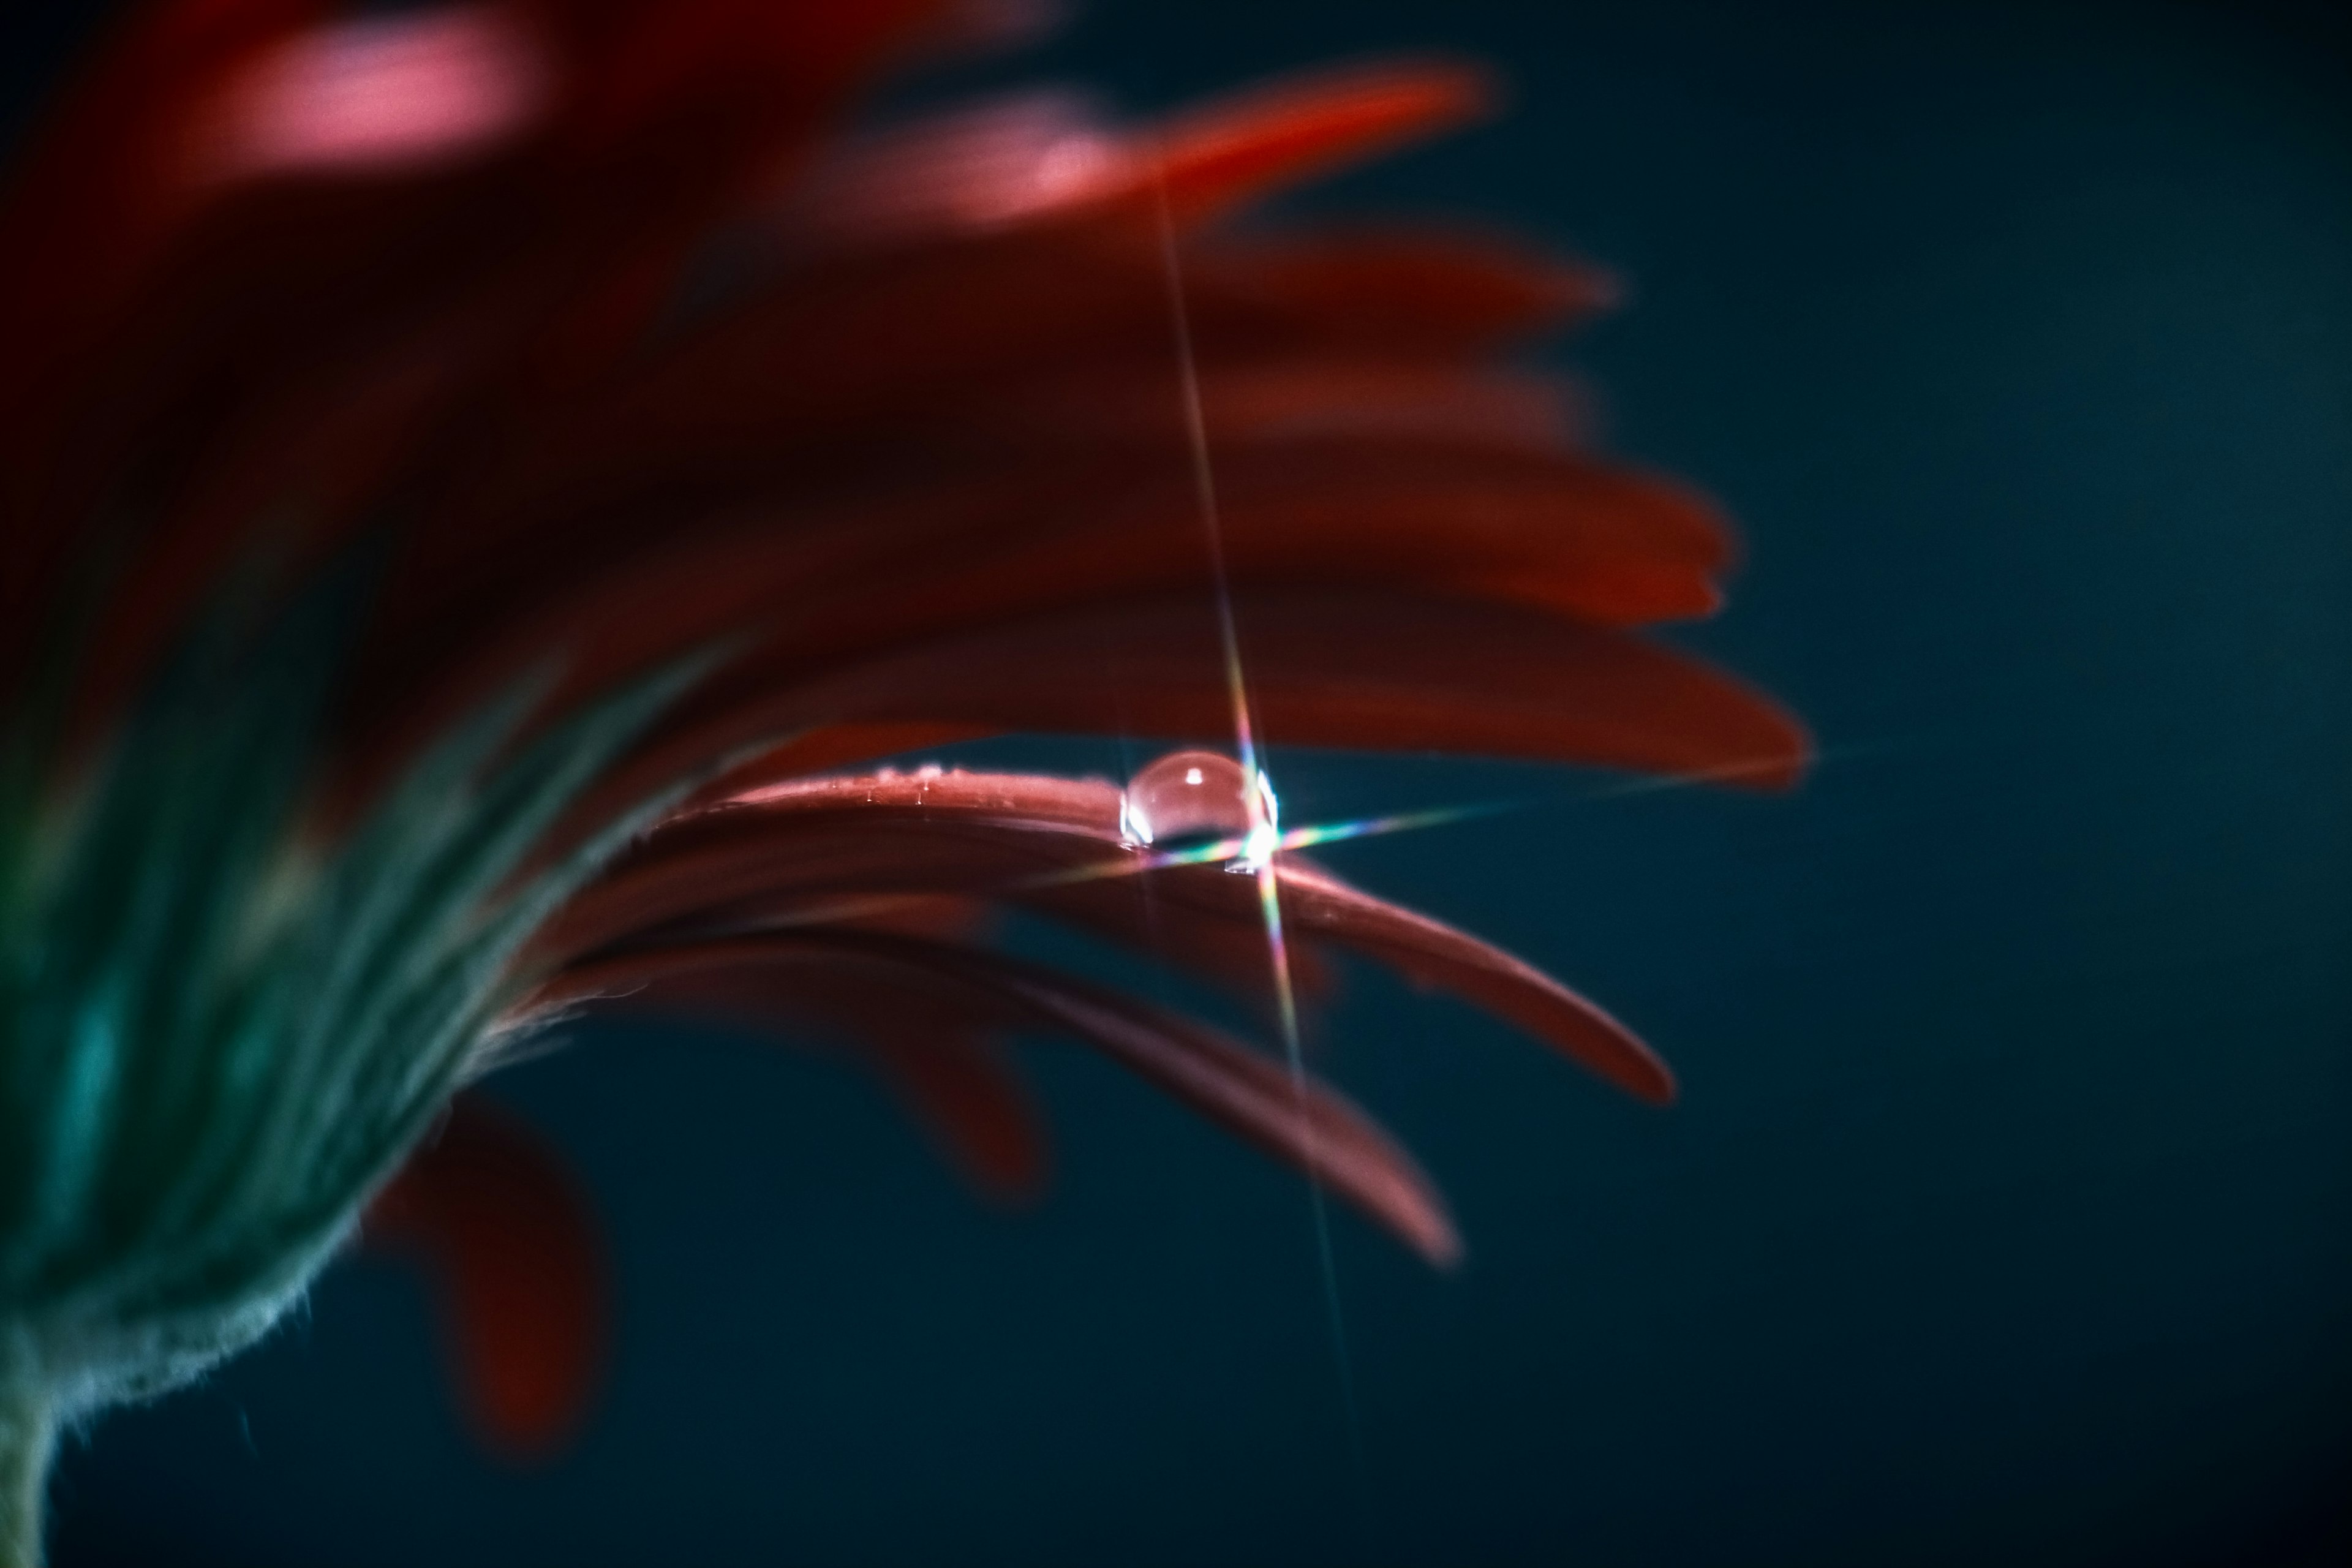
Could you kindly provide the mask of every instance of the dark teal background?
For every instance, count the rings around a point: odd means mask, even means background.
[[[1300,204],[1499,218],[1622,270],[1628,308],[1561,351],[1598,387],[1617,448],[1699,479],[1741,518],[1753,551],[1726,617],[1687,637],[1786,697],[1819,731],[1825,759],[1798,795],[1595,795],[1600,779],[1527,767],[1278,754],[1292,820],[1512,795],[1530,809],[1328,852],[1357,880],[1494,936],[1602,998],[1675,1060],[1686,1099],[1663,1114],[1622,1101],[1484,1017],[1359,972],[1331,1022],[1331,1072],[1391,1121],[1448,1187],[1472,1244],[1465,1268],[1435,1277],[1348,1215],[1336,1220],[1337,1276],[1359,1422],[1346,1419],[1302,1185],[1069,1047],[1029,1053],[1058,1131],[1056,1184],[1041,1208],[1009,1217],[969,1200],[874,1086],[825,1058],[707,1032],[605,1029],[496,1085],[573,1153],[604,1205],[620,1266],[620,1355],[591,1431],[563,1463],[518,1473],[477,1457],[446,1398],[417,1282],[385,1263],[341,1265],[271,1344],[192,1392],[101,1421],[56,1482],[57,1563],[2275,1563],[2352,1561],[2352,82],[2344,28],[2326,5],[1105,2],[1012,77],[1088,81],[1139,110],[1335,55],[1428,46],[1498,62],[1517,91],[1507,119],[1321,190]],[[1025,746],[988,754],[1076,769],[1124,766],[1118,747]],[[49,35],[13,23],[11,69],[33,81]]]

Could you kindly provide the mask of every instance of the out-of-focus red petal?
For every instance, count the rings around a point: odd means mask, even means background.
[[[572,58],[572,84],[556,114],[554,167],[572,185],[563,226],[573,246],[604,264],[584,269],[531,353],[538,370],[562,380],[604,366],[635,342],[667,300],[696,241],[786,168],[802,161],[845,99],[885,58],[919,42],[926,24],[946,7],[939,0],[672,0],[659,5],[615,5],[608,0],[533,0],[532,6]]]
[[[922,1032],[879,1028],[868,1012],[864,1030],[868,1053],[962,1172],[983,1191],[1014,1203],[1034,1198],[1048,1174],[1046,1145],[1034,1108],[997,1051],[982,1038],[948,1031]]]
[[[173,0],[141,7],[128,15],[58,103],[57,114],[35,132],[30,156],[13,173],[0,216],[0,325],[11,348],[0,371],[0,411],[13,422],[63,338],[88,326],[90,315],[147,259],[147,250],[166,216],[173,136],[184,117],[236,68],[326,12],[326,0]]]
[[[353,706],[380,716],[440,679],[450,652],[520,634],[518,606],[572,597],[593,608],[594,574],[607,571],[623,592],[669,566],[640,559],[707,535],[742,559],[711,558],[731,601],[693,585],[640,595],[629,616],[588,615],[593,626],[640,626],[646,604],[665,605],[667,636],[740,609],[757,574],[771,574],[761,593],[825,604],[840,595],[806,557],[805,535],[847,510],[851,538],[887,539],[894,515],[1005,527],[1081,513],[1149,474],[1183,477],[1165,295],[1156,254],[1093,249],[1063,237],[1024,236],[1004,244],[950,247],[930,258],[791,280],[766,318],[730,314],[671,362],[570,413],[562,403],[497,445],[498,464],[433,510],[378,621]],[[1223,444],[1240,433],[1217,410],[1225,355],[1247,368],[1269,353],[1408,354],[1389,370],[1388,448],[1403,421],[1444,420],[1459,390],[1488,396],[1469,373],[1412,367],[1483,351],[1589,294],[1571,271],[1469,237],[1339,236],[1217,248],[1191,269],[1187,291]],[[996,460],[961,472],[958,454],[1059,384],[1080,400],[1087,379],[1149,393],[1138,367],[1158,363],[1164,379],[1160,441],[1143,468],[1071,475],[1067,458],[1011,449],[1009,429],[982,444]],[[1712,602],[1703,574],[1670,563],[1656,583],[1578,573],[1622,620],[1696,612]],[[1360,407],[1362,375],[1276,360],[1249,374],[1282,374],[1300,389],[1318,378]],[[949,464],[937,495],[868,497],[876,472],[931,473]],[[924,541],[866,553],[893,570],[937,563]],[[1432,407],[1394,402],[1400,374],[1426,378]],[[1247,491],[1249,455],[1223,449],[1219,460],[1240,498]],[[1345,405],[1289,416],[1291,433],[1347,419]],[[1490,569],[1477,582],[1509,581],[1522,596],[1536,579]],[[1244,546],[1251,531],[1244,507],[1235,532]],[[1515,428],[1545,415],[1513,412]]]
[[[176,0],[141,8],[125,18],[58,102],[56,114],[32,132],[29,155],[12,172],[0,207],[0,502],[11,520],[0,532],[0,692],[5,690],[46,612],[43,589],[65,561],[65,528],[80,521],[43,514],[48,479],[44,466],[76,408],[59,389],[76,374],[72,362],[151,265],[179,209],[166,177],[172,130],[226,70],[297,30],[324,9],[324,0]]]
[[[571,134],[584,147],[606,150],[628,137],[640,156],[675,117],[695,115],[730,100],[765,97],[770,116],[800,116],[837,109],[841,96],[892,46],[914,41],[926,21],[950,8],[940,0],[669,0],[661,5],[622,4],[610,0],[522,0],[570,54],[579,85],[565,110]],[[719,148],[733,157],[761,148]]]
[[[1331,440],[1300,430],[1285,438],[1227,447],[1218,466],[1219,527],[1229,586],[1244,593],[1292,584],[1472,597],[1478,590],[1603,626],[1633,626],[1708,613],[1718,601],[1713,580],[1729,562],[1729,533],[1712,508],[1684,488],[1650,476],[1575,458],[1451,449],[1363,432]],[[908,561],[889,597],[878,584],[857,584],[876,620],[914,636],[1112,598],[1196,586],[1204,599],[1215,591],[1195,492],[1171,461],[1157,475],[1107,467],[1090,504],[1043,509],[991,541],[940,540],[935,561]],[[803,632],[813,654],[852,646],[837,615]]]
[[[1364,892],[1309,866],[1283,864],[1277,869],[1285,916],[1299,932],[1338,942],[1373,957],[1424,985],[1447,991],[1503,1018],[1559,1049],[1605,1080],[1648,1102],[1663,1104],[1673,1100],[1676,1089],[1671,1070],[1630,1029],[1587,999],[1507,952],[1426,916]]]
[[[1557,377],[1465,366],[1447,359],[1334,353],[1322,355],[1197,356],[1197,381],[1205,434],[1213,453],[1286,442],[1312,455],[1316,444],[1375,441],[1448,453],[1517,455],[1563,451],[1572,429],[1570,398]],[[1120,360],[1108,356],[1044,373],[964,413],[979,435],[1039,450],[1086,449],[1097,452],[1189,450],[1190,433],[1165,352]]]
[[[1048,231],[938,247],[919,256],[786,277],[767,299],[726,313],[638,376],[573,408],[555,408],[500,447],[496,471],[452,500],[452,514],[431,531],[436,553],[419,563],[420,586],[465,562],[469,574],[511,551],[510,571],[543,563],[521,542],[541,525],[551,499],[636,494],[666,475],[740,466],[747,452],[865,450],[880,433],[937,431],[951,452],[1028,384],[1158,363],[1169,429],[1179,429],[1165,282],[1157,253]],[[1541,327],[1591,293],[1578,273],[1467,236],[1348,235],[1218,246],[1187,266],[1187,310],[1204,367],[1277,356],[1395,356],[1417,363],[1464,363]],[[562,531],[568,542],[579,533],[577,512]]]
[[[469,1094],[457,1100],[445,1124],[425,1142],[369,1209],[364,1232],[370,1242],[394,1244],[420,1255],[433,1280],[466,1407],[484,1438],[502,1451],[524,1459],[547,1455],[578,1429],[599,1379],[607,1335],[608,1289],[602,1237],[579,1183],[541,1139],[509,1115]]]
[[[1244,671],[1262,737],[1274,743],[1448,752],[1591,763],[1767,789],[1791,786],[1811,754],[1804,729],[1770,699],[1688,657],[1629,635],[1507,607],[1372,594],[1267,594],[1235,595]],[[1212,604],[1191,598],[1109,605],[923,645],[795,689],[777,689],[782,673],[752,660],[712,682],[617,778],[616,792],[765,734],[790,734],[828,722],[929,721],[997,731],[1127,734],[1219,744],[1232,732],[1231,693]]]
[[[814,139],[846,92],[936,5],[929,0],[771,5],[696,0],[656,6],[517,5],[304,30],[323,6],[190,0],[152,8],[47,139],[57,155],[37,163],[0,219],[0,310],[31,309],[0,373],[0,438],[12,521],[0,558],[0,637],[39,628],[27,595],[59,565],[58,535],[100,503],[151,528],[149,484],[176,493],[270,394],[363,366],[388,342],[444,330],[467,313],[497,321],[488,354],[440,412],[455,420],[482,401],[475,440],[511,431],[522,404],[604,374],[667,299],[685,251],[751,184]],[[550,129],[476,177],[436,182],[315,181],[226,203],[194,204],[190,195],[226,172],[342,171],[396,144],[404,169],[435,148],[505,142],[543,99],[556,110]],[[351,39],[454,36],[392,73],[402,91],[376,96],[373,141],[343,93]],[[0,678],[20,652],[0,642]],[[299,493],[311,475],[279,476]]]
[[[1165,450],[1118,457],[1040,454],[1030,463],[876,500],[787,510],[781,493],[720,524],[640,513],[611,549],[599,548],[604,527],[570,537],[530,583],[470,595],[383,649],[385,673],[442,695],[379,731],[378,743],[399,750],[404,730],[430,731],[512,679],[552,647],[565,647],[571,690],[585,693],[677,648],[735,634],[766,637],[769,668],[817,670],[859,654],[1053,609],[1189,587],[1206,604],[1216,590],[1190,476],[1171,428]],[[1355,586],[1528,605],[1607,626],[1707,614],[1731,552],[1727,530],[1705,500],[1661,478],[1565,455],[1454,449],[1358,433],[1337,442],[1297,432],[1227,449],[1219,469],[1225,565],[1233,585]]]
[[[833,931],[790,933],[621,953],[572,970],[546,984],[527,1005],[534,1008],[573,1005],[701,970],[803,963],[870,965],[897,974],[901,984],[920,984],[974,999],[993,1016],[1010,1005],[1026,1024],[1074,1036],[1263,1150],[1304,1169],[1439,1266],[1459,1258],[1461,1244],[1439,1194],[1405,1152],[1339,1094],[1311,1079],[1295,1084],[1282,1067],[1206,1026],[1111,992],[995,953],[883,934]]]
[[[789,249],[816,252],[901,247],[949,239],[1027,221],[1098,195],[1102,181],[1121,172],[1122,150],[1076,95],[1047,91],[984,100],[842,140],[792,188],[777,216]]]
[[[1332,71],[1321,77],[1296,77],[1209,105],[1164,125],[1155,142],[1170,205],[1181,219],[1196,223],[1285,185],[1313,178],[1473,118],[1486,110],[1493,90],[1483,73],[1457,65],[1396,63]]]
[[[916,122],[845,148],[787,216],[797,230],[824,241],[871,244],[939,236],[1069,211],[1141,205],[1148,226],[1164,195],[1171,217],[1189,227],[1294,184],[1449,127],[1483,111],[1492,93],[1484,76],[1460,65],[1391,61],[1292,78],[1201,107],[1142,134],[1121,133],[1095,123],[1066,99],[1015,100]]]
[[[359,174],[412,169],[457,159],[509,140],[529,123],[551,87],[537,42],[520,35],[509,13],[477,5],[446,6],[420,14],[355,19],[289,37],[245,67],[226,83],[206,123],[191,126],[184,153],[189,176],[206,182],[293,174]]]
[[[1593,268],[1535,254],[1507,242],[1475,234],[1352,227],[1202,245],[1183,258],[1188,314],[1208,349],[1230,346],[1378,350],[1467,359],[1567,323],[1612,303],[1618,291],[1612,280]]]
[[[796,1025],[850,1045],[894,1089],[954,1166],[985,1194],[1009,1202],[1027,1201],[1041,1190],[1047,1173],[1047,1145],[1034,1105],[990,1032],[1023,1022],[1009,1010],[992,1019],[968,997],[947,998],[905,984],[904,975],[878,973],[871,966],[801,964],[781,971],[754,968],[715,969],[675,976],[621,1005],[657,1011],[687,1011],[770,1030]]]
[[[1274,743],[1437,751],[1592,763],[1769,787],[1790,784],[1810,752],[1803,731],[1769,699],[1685,656],[1633,637],[1520,610],[1369,593],[1237,595],[1244,670],[1263,739]],[[920,648],[803,689],[791,702],[810,719],[934,719],[1011,730],[1154,734],[1216,742],[1231,728],[1231,700],[1211,606],[1197,603],[1139,602],[1032,622]]]

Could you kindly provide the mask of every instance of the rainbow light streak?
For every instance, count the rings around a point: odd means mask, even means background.
[[[1256,881],[1275,995],[1307,1175],[1328,1318],[1360,1488],[1369,1489],[1361,1429],[1339,1296],[1325,1194],[1320,1178],[1312,1119],[1307,1114],[1307,1092],[1292,971],[1280,909],[1278,877],[1267,841],[1276,830],[1275,792],[1257,758],[1228,576],[1199,377],[1166,179],[1166,159],[1163,151],[1153,161],[1157,216],[1189,447],[1217,605],[1221,641],[1244,786],[1246,863]]]

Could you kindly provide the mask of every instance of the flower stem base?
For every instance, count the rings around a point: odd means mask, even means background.
[[[0,1568],[37,1568],[40,1563],[45,1496],[57,1436],[56,1413],[48,1387],[32,1356],[0,1330]]]

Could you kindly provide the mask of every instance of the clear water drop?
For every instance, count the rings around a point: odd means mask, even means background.
[[[1124,830],[1132,842],[1161,847],[1225,839],[1246,839],[1244,859],[1262,862],[1276,828],[1275,796],[1262,773],[1254,782],[1237,761],[1215,752],[1187,750],[1163,756],[1135,773],[1127,785],[1122,811]]]

